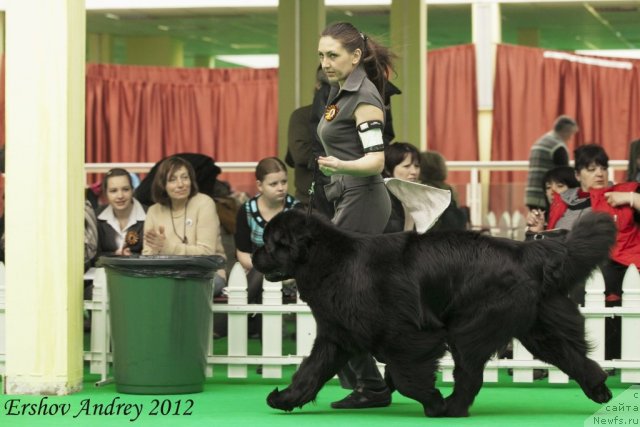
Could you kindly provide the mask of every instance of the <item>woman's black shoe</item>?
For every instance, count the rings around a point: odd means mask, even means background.
[[[385,390],[377,391],[366,389],[357,389],[341,400],[331,403],[331,407],[334,409],[359,409],[381,407],[385,407],[391,405],[391,394],[388,388],[383,389]]]

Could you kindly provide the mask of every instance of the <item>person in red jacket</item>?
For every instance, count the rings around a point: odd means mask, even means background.
[[[547,229],[571,229],[580,218],[589,211],[606,212],[614,218],[618,231],[609,261],[601,267],[605,282],[606,306],[619,306],[621,302],[622,282],[629,265],[640,266],[640,202],[638,194],[639,182],[630,182],[615,184],[609,183],[607,177],[609,156],[601,146],[594,144],[588,144],[577,148],[574,152],[576,178],[580,182],[580,187],[568,190],[561,194],[555,194],[550,208]],[[605,351],[607,359],[619,357],[619,345],[608,340]],[[541,231],[545,228],[543,220],[529,217],[529,230],[534,232]],[[609,327],[614,335],[618,318]]]

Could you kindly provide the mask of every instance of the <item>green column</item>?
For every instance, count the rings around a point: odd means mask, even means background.
[[[317,47],[319,36],[325,25],[324,0],[280,0],[278,7],[278,41],[279,63],[278,117],[278,154],[282,159],[286,153],[288,121],[291,113],[295,108],[312,103],[315,81],[316,69],[318,64]]]
[[[194,67],[211,68],[212,58],[211,56],[205,55],[196,55],[194,58]]]
[[[181,67],[184,65],[183,43],[167,36],[160,37],[126,37],[126,64],[139,65],[174,66]]]
[[[427,103],[426,82],[426,39],[427,12],[424,0],[392,0],[390,16],[391,40],[391,48],[399,57],[395,65],[397,76],[391,81],[403,91],[401,95],[392,97],[393,122],[396,139],[409,142],[417,146],[421,150],[426,149],[426,107]]]
[[[5,48],[4,50],[5,38],[5,15],[4,11],[0,11],[0,54],[4,54]]]
[[[87,53],[86,58],[88,63],[111,63],[112,39],[111,34],[103,34],[91,33],[87,35]]]

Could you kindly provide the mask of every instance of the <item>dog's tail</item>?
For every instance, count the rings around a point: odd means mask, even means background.
[[[545,287],[551,287],[555,290],[566,294],[577,285],[585,282],[595,268],[608,259],[611,248],[615,242],[617,230],[614,222],[610,214],[591,212],[582,217],[574,226],[572,230],[567,236],[561,247],[551,248],[547,245],[554,239],[545,239],[545,246],[549,249],[543,270]],[[553,241],[554,246],[561,241]]]

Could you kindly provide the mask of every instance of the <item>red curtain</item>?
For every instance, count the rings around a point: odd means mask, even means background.
[[[534,141],[551,129],[555,118],[563,113],[577,119],[580,131],[568,144],[571,157],[574,147],[587,143],[597,143],[603,146],[611,159],[627,159],[629,141],[640,136],[640,61],[610,60],[616,63],[631,62],[632,69],[623,69],[603,64],[589,64],[579,61],[546,57],[544,49],[505,45],[499,45],[497,50],[493,121],[492,160],[527,160],[530,148]],[[499,212],[524,208],[523,191],[526,172],[512,173],[493,173],[490,209]],[[570,54],[570,57],[583,59],[592,57]]]
[[[264,157],[277,155],[277,121],[278,107],[277,69],[196,69],[88,64],[87,68],[86,89],[86,162],[155,162],[168,155],[180,152],[196,152],[209,155],[219,162],[256,161]],[[232,183],[233,189],[255,193],[255,179],[252,173],[242,174],[233,173],[220,176]]]
[[[427,57],[427,136],[428,150],[440,152],[448,160],[478,160],[477,105],[476,68],[475,45],[468,44],[429,51]],[[465,204],[464,195],[464,189],[469,180],[469,172],[450,172],[448,182],[457,188],[461,204]]]
[[[463,45],[428,51],[427,68],[427,137],[428,149],[440,152],[447,160],[478,160],[477,109],[476,66],[474,45]]]

